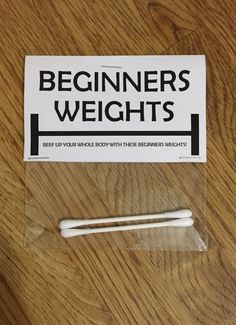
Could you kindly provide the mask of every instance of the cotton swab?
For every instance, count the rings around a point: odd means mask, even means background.
[[[192,226],[194,222],[192,218],[185,217],[183,218],[170,221],[155,223],[144,224],[132,225],[109,227],[85,229],[65,229],[61,230],[61,236],[65,238],[73,237],[91,234],[96,233],[115,232],[120,231],[134,230],[143,229],[153,228],[166,227],[188,227]]]
[[[183,209],[183,210],[172,211],[159,214],[151,214],[135,216],[125,216],[121,217],[105,218],[98,219],[82,220],[62,220],[59,225],[59,227],[61,230],[65,229],[69,229],[77,227],[96,224],[111,223],[119,222],[134,221],[148,220],[159,219],[177,219],[188,218],[192,216],[192,214],[191,210],[187,209]]]

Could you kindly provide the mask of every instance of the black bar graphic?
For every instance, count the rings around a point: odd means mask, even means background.
[[[199,114],[191,114],[191,130],[189,131],[144,131],[39,131],[39,114],[31,114],[31,151],[30,149],[31,156],[37,156],[39,153],[39,137],[42,136],[191,136],[191,155],[199,155]]]
[[[191,154],[194,155],[199,155],[199,115],[197,114],[192,114],[191,117]]]
[[[39,123],[38,114],[31,114],[31,151],[30,149],[31,155],[38,155],[39,151]]]

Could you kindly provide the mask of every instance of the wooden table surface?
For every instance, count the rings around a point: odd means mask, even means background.
[[[236,324],[235,241],[236,234],[235,219],[235,194],[236,190],[235,153],[235,92],[236,2],[232,0],[175,0],[21,0],[0,0],[0,49],[1,53],[0,72],[0,151],[1,155],[0,168],[0,325],[15,324],[23,325],[64,324],[141,324],[207,324]],[[25,165],[22,160],[23,140],[23,98],[24,58],[26,54],[73,55],[157,54],[205,54],[207,62],[207,115],[208,149],[207,180],[208,184],[207,207],[209,252],[190,252],[136,251],[101,249],[93,247],[69,247],[65,249],[43,249],[36,246],[24,247],[25,223],[24,205]],[[94,191],[91,174],[89,180],[85,163],[81,168],[81,181],[86,187],[82,199],[85,211],[89,204],[87,194]],[[107,202],[99,202],[96,212],[102,211]],[[105,172],[101,166],[101,179]],[[128,168],[124,165],[116,168]],[[138,185],[133,191],[139,191]],[[104,168],[110,168],[108,163]]]

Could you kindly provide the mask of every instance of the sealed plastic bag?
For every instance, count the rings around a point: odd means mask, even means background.
[[[85,245],[93,246],[98,249],[102,249],[106,247],[119,248],[153,250],[180,250],[201,251],[207,249],[207,239],[205,213],[206,209],[206,165],[189,163],[177,164],[156,164],[124,163],[120,164],[108,163],[92,163],[88,164],[76,163],[33,163],[27,163],[26,172],[26,199],[25,210],[27,219],[26,240],[27,245],[36,245],[42,247],[64,247],[68,242],[81,246]],[[147,229],[110,233],[86,235],[68,239],[62,238],[58,227],[61,220],[66,219],[92,219],[116,216],[149,214],[186,209],[192,210],[194,223],[192,227],[179,227]]]

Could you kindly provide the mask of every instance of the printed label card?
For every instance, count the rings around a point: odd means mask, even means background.
[[[24,120],[25,136],[24,161],[102,162],[206,162],[206,86],[205,57],[201,55],[185,56],[173,56],[166,56],[27,56],[25,60],[25,89]]]

